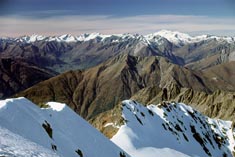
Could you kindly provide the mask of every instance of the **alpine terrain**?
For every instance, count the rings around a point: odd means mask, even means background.
[[[118,147],[84,120],[80,117],[64,104],[53,102],[49,102],[46,104],[41,104],[41,108],[40,108],[25,98],[19,98],[15,99],[0,100],[0,156],[13,157],[15,156],[20,157],[33,157],[31,156],[44,157],[52,156],[59,157],[97,157],[101,156],[106,157],[126,157],[129,155]]]
[[[235,37],[208,35],[192,36],[180,32],[163,30],[154,33],[145,35],[135,34],[116,34],[106,35],[98,33],[85,34],[74,36],[69,34],[58,36],[45,36],[39,35],[23,36],[14,38],[8,37],[0,38],[0,99],[6,99],[0,101],[0,156],[25,156],[96,157],[176,157],[235,157],[235,80]]]
[[[1,135],[0,156],[17,156],[21,157],[34,156],[53,156],[57,157],[69,156],[73,157],[92,156],[114,156],[123,157],[127,156],[140,157],[155,157],[162,156],[171,157],[175,156],[186,157],[201,157],[219,156],[233,157],[235,142],[234,140],[235,132],[231,121],[227,121],[212,119],[205,116],[185,104],[172,102],[162,102],[161,104],[144,106],[133,100],[126,100],[122,102],[117,110],[121,110],[121,116],[116,111],[116,118],[103,124],[105,128],[115,127],[116,129],[110,141],[76,114],[64,104],[53,102],[49,102],[45,104],[41,104],[40,108],[25,98],[18,98],[14,99],[8,99],[0,101],[0,133]]]
[[[178,65],[183,66],[192,70],[206,70],[217,65],[229,64],[235,60],[235,42],[234,37],[216,36],[211,35],[191,36],[190,35],[174,31],[163,30],[155,33],[146,35],[132,34],[121,34],[105,35],[98,33],[83,34],[78,36],[69,35],[69,34],[58,36],[43,36],[35,34],[31,36],[24,36],[16,38],[5,37],[0,39],[0,58],[15,60],[22,60],[27,63],[36,66],[41,69],[49,69],[57,73],[62,73],[70,70],[85,69],[92,67],[119,55],[127,55],[144,57],[153,56],[160,56],[167,59],[171,62]],[[7,94],[3,93],[0,97],[5,98],[11,96],[20,91],[26,89],[11,85],[11,90],[4,88],[4,90]],[[221,77],[211,76],[214,82]],[[43,81],[43,78],[39,77],[37,82]],[[25,86],[28,88],[33,85],[32,80],[29,84],[30,86]],[[226,76],[226,78],[221,78],[225,81],[230,78]],[[226,67],[231,71],[231,65]],[[219,80],[217,84],[221,84]],[[232,87],[228,87],[230,91]],[[4,92],[2,88],[0,92]]]
[[[116,134],[112,138],[111,140],[122,148],[131,155],[137,157],[149,157],[164,156],[171,157],[175,156],[186,157],[190,156],[194,157],[198,156],[203,157],[210,156],[217,157],[228,156],[232,157],[234,153],[235,140],[234,142],[235,131],[231,121],[225,121],[212,119],[205,116],[185,104],[172,102],[162,102],[161,104],[144,106],[133,100],[126,100],[122,102],[122,116],[124,124],[120,126],[114,123],[109,123],[105,124],[105,127],[113,126],[119,128]]]

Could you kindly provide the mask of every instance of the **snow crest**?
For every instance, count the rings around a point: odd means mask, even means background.
[[[126,100],[122,102],[122,115],[126,124],[121,126],[117,133],[111,140],[131,155],[137,157],[155,157],[159,156],[176,157],[174,156],[186,157],[190,156],[195,157],[206,157],[208,156],[219,157],[223,156],[232,157],[232,153],[235,145],[234,138],[235,133],[232,129],[232,123],[229,121],[225,121],[208,118],[190,107],[182,103],[166,102],[156,105],[152,105],[144,106],[133,100]]]

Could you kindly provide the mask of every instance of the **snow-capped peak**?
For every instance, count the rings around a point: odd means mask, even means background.
[[[169,37],[170,38],[171,37],[183,39],[187,39],[192,38],[190,35],[176,31],[162,30],[161,31],[154,33],[154,35],[158,35],[168,38]]]
[[[121,42],[130,40],[134,39],[138,40],[143,43],[148,44],[152,44],[156,45],[161,44],[166,40],[167,40],[177,46],[182,46],[186,44],[200,42],[200,41],[211,40],[224,41],[229,43],[233,43],[235,42],[235,38],[233,37],[221,36],[207,35],[191,36],[185,33],[182,33],[177,31],[161,30],[161,31],[143,36],[144,35],[126,33],[124,34],[117,34],[107,35],[95,32],[93,33],[87,33],[76,36],[74,36],[70,34],[66,34],[59,36],[46,36],[38,35],[34,34],[30,36],[24,36],[17,38],[0,38],[3,40],[18,41],[20,42],[31,43],[39,41],[50,41],[65,42],[69,43],[70,42],[84,42],[96,39],[97,42],[106,42],[104,41],[113,42]]]
[[[38,41],[40,41],[46,39],[46,37],[41,35],[34,34],[30,36],[24,36],[14,39],[17,41],[21,42],[32,43]]]
[[[99,37],[102,39],[110,35],[103,35],[99,33],[95,32],[93,33],[89,33],[91,34],[86,33],[79,36],[77,38],[78,41],[88,41],[96,38]]]
[[[58,37],[60,40],[60,41],[69,42],[76,42],[77,40],[78,39],[70,34],[66,34]]]
[[[200,42],[200,41],[204,41],[214,39],[218,41],[225,41],[229,43],[235,42],[235,41],[234,37],[221,36],[209,35],[189,36],[191,35],[184,33],[182,33],[177,31],[161,30],[161,31],[151,34],[145,36],[145,38],[151,41],[155,41],[153,39],[157,42],[156,38],[160,36],[161,37],[166,39],[174,44],[178,46],[182,46],[186,44]]]
[[[183,33],[182,33],[175,31],[161,30],[161,31],[151,34],[145,36],[148,40],[152,40],[154,37],[159,36],[165,38],[169,41],[179,46],[182,45],[187,44],[185,43],[190,43],[192,41],[192,37],[190,35]]]
[[[36,42],[34,41],[44,40],[46,38],[44,36],[35,34],[31,36],[30,37],[30,42]]]

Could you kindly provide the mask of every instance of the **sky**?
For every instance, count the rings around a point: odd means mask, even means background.
[[[0,36],[7,36],[11,37],[36,34],[47,35],[57,35],[68,34],[77,35],[87,33],[98,32],[104,34],[122,34],[120,33],[144,34],[143,35],[156,32],[160,30],[167,30],[178,31],[191,34],[192,35],[211,34],[218,35],[235,36],[235,0],[0,0]]]

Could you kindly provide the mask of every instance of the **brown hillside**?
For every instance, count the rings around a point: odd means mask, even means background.
[[[52,72],[46,69],[38,67],[33,64],[28,63],[21,59],[4,58],[0,58],[0,99],[3,98],[9,97],[20,91],[24,90],[40,82],[48,79],[56,75]]]
[[[114,108],[121,100],[128,99],[143,88],[150,87],[156,87],[160,89],[167,88],[170,84],[177,84],[180,88],[183,87],[191,88],[197,91],[204,91],[208,93],[212,91],[206,84],[200,73],[178,66],[161,57],[135,57],[128,55],[120,55],[97,66],[84,71],[71,71],[60,75],[43,82],[32,87],[17,95],[18,96],[24,96],[30,99],[36,103],[40,103],[48,101],[57,101],[66,103],[78,113],[88,120],[103,112]]]

